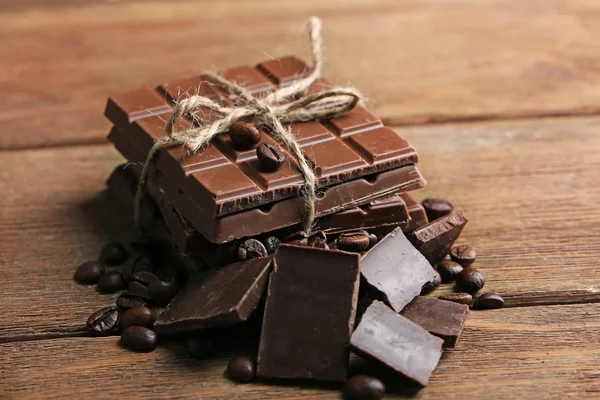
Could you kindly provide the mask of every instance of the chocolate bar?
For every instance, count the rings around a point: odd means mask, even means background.
[[[468,221],[466,213],[462,210],[458,210],[450,214],[435,220],[409,234],[409,239],[413,244],[425,257],[432,265],[435,265],[444,259],[455,241],[459,236]]]
[[[257,375],[261,377],[310,379],[326,381],[342,381],[346,379],[349,357],[348,346],[353,327],[358,294],[359,278],[359,258],[357,254],[288,245],[281,245],[275,257],[275,266],[270,278],[260,340],[257,364]]]
[[[361,257],[361,273],[368,286],[384,299],[395,311],[399,312],[420,293],[424,284],[433,280],[436,273],[429,263],[414,247],[403,234],[400,228],[396,228],[395,230],[382,239],[372,248]]]
[[[469,306],[430,297],[418,296],[404,308],[400,314],[425,329],[432,334],[443,339],[445,348],[454,348],[460,336],[469,314]]]
[[[188,333],[199,330],[208,328],[231,325],[245,321],[252,313],[263,296],[271,267],[272,257],[264,257],[231,264],[223,267],[199,273],[190,278],[184,286],[171,301],[154,325],[156,332],[162,334]]]
[[[365,312],[351,338],[351,349],[360,356],[373,359],[385,365],[421,386],[426,386],[441,357],[443,340],[431,334],[421,327],[403,316],[397,314],[380,301],[374,301]]]
[[[217,137],[204,149],[195,154],[188,154],[181,146],[161,151],[156,162],[157,167],[177,187],[192,198],[202,213],[212,218],[254,208],[289,198],[296,198],[298,190],[304,182],[295,158],[284,149],[287,160],[277,171],[266,172],[256,157],[256,145],[243,149],[236,148],[227,133]],[[365,109],[360,107],[331,120],[294,123],[289,127],[315,171],[318,187],[322,188],[418,162],[416,151],[393,130],[385,126]],[[217,86],[200,82],[207,79],[200,76],[161,85],[155,90],[145,88],[110,97],[104,114],[145,156],[155,140],[164,136],[165,120],[172,111],[171,99],[176,98],[176,89],[185,92],[196,92],[228,105],[233,100]],[[306,71],[308,67],[302,61],[289,57],[259,64],[258,68],[243,66],[221,71],[221,75],[235,81],[257,95],[274,90],[277,85],[288,84]],[[193,125],[195,120],[210,122],[216,118],[213,114],[199,110],[190,119],[178,122],[176,129],[184,129]],[[276,144],[274,136],[261,130],[261,143]]]
[[[179,189],[161,172],[157,171],[155,175],[155,183],[152,188],[154,197],[164,198],[177,209],[180,214],[209,241],[215,243],[224,243],[239,238],[252,236],[300,223],[303,218],[303,211],[299,204],[298,198],[283,200],[258,209],[248,210],[217,218],[208,217],[196,203]],[[407,191],[417,189],[425,185],[425,181],[416,166],[409,165],[358,179],[329,188],[323,189],[316,203],[317,216],[327,215],[344,209],[370,202],[371,200],[400,191]],[[114,128],[109,135],[109,139],[122,154],[132,162],[143,162],[143,155]]]
[[[419,203],[412,197],[406,193],[402,193],[401,196],[405,202],[410,218],[408,221],[403,224],[399,224],[403,232],[411,232],[427,224],[428,220],[424,207]]]

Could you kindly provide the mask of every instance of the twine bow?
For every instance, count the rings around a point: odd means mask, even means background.
[[[225,107],[204,96],[194,95],[177,102],[173,112],[165,127],[166,136],[157,140],[149,152],[142,171],[137,190],[135,212],[136,222],[140,227],[140,214],[150,175],[151,168],[159,150],[176,146],[183,146],[189,153],[197,153],[215,137],[228,131],[235,122],[242,120],[250,120],[257,126],[270,132],[275,139],[283,143],[297,160],[304,181],[300,194],[305,206],[303,229],[309,235],[315,219],[316,179],[313,169],[307,160],[294,136],[283,124],[328,118],[353,109],[362,98],[361,94],[354,88],[333,88],[294,100],[305,93],[314,82],[320,77],[323,63],[322,56],[321,20],[312,16],[308,21],[313,66],[310,74],[291,85],[277,90],[260,99],[256,98],[245,88],[214,73],[206,73],[205,77],[222,88],[238,96],[235,107]],[[200,126],[180,131],[174,131],[175,124],[179,119],[190,115],[192,111],[200,107],[219,114],[221,118],[209,124],[200,122]]]

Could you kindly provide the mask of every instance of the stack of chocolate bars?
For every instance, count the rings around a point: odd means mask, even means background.
[[[118,304],[125,309],[137,304],[167,304],[152,328],[159,335],[195,335],[202,331],[241,324],[252,316],[262,320],[256,358],[256,377],[267,378],[344,381],[348,378],[349,351],[379,361],[419,385],[425,385],[441,356],[442,346],[453,347],[468,315],[468,306],[431,298],[418,297],[424,286],[438,279],[432,266],[444,258],[467,220],[461,210],[428,224],[425,210],[408,193],[426,184],[419,170],[417,151],[361,105],[329,120],[295,123],[288,125],[317,176],[316,225],[309,237],[301,232],[304,208],[299,192],[304,182],[297,160],[270,132],[242,125],[242,138],[232,131],[216,137],[207,147],[192,155],[180,146],[161,150],[154,164],[142,225],[150,238],[170,241],[180,256],[192,264],[179,291],[173,291],[170,301],[157,301],[147,294],[146,301],[132,302],[132,296]],[[110,97],[104,114],[114,124],[108,138],[129,163],[117,167],[107,182],[110,190],[122,200],[133,203],[141,167],[155,141],[165,135],[165,122],[171,116],[175,101],[197,93],[225,105],[236,104],[236,98],[200,75]],[[219,72],[226,79],[235,81],[259,98],[310,73],[307,64],[295,57],[285,57],[250,66],[233,67]],[[201,109],[185,116],[175,129],[183,129],[214,121],[219,116]],[[285,160],[274,166],[260,157],[258,149],[265,145],[278,150]],[[329,81],[319,78],[305,95],[333,87]]]

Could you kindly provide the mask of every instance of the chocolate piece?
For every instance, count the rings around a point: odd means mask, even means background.
[[[155,330],[160,334],[186,333],[211,327],[232,325],[246,320],[252,313],[263,295],[269,273],[271,267],[272,257],[264,257],[236,263],[193,276],[188,281],[172,300],[155,323]]]
[[[429,222],[425,211],[421,204],[420,204],[411,196],[407,193],[403,193],[400,195],[405,202],[410,218],[408,221],[403,224],[400,224],[400,226],[404,232],[411,232],[425,225]]]
[[[213,243],[223,243],[238,238],[252,236],[303,222],[304,210],[298,197],[287,199],[259,208],[217,218],[207,215],[204,209],[195,204],[195,201],[180,190],[161,172],[156,171],[153,195],[164,199],[171,204],[204,236]],[[340,184],[330,188],[320,189],[316,205],[316,213],[318,217],[363,204],[392,193],[417,189],[425,185],[425,181],[416,166],[410,165]],[[144,162],[144,157],[114,128],[109,135],[109,139],[122,154],[132,162]]]
[[[454,348],[461,334],[469,313],[469,307],[465,305],[429,297],[418,296],[402,310],[400,314],[425,329],[432,334],[443,339],[445,348]]]
[[[432,291],[438,287],[442,282],[442,278],[439,272],[435,270],[435,275],[433,280],[429,282],[428,282],[422,287],[421,294],[425,294]]]
[[[409,237],[414,246],[428,259],[433,266],[445,258],[454,242],[459,236],[468,220],[467,215],[461,210],[457,211],[438,219],[414,231]]]
[[[436,273],[429,263],[413,246],[405,237],[400,228],[397,228],[381,240],[361,258],[361,273],[367,284],[379,293],[396,312],[400,312],[412,299],[419,295],[424,285],[435,279]]]
[[[431,334],[421,327],[403,316],[397,314],[380,301],[374,301],[364,313],[360,322],[353,334],[350,342],[351,348],[354,352],[364,357],[371,358],[387,366],[421,386],[425,386],[428,382],[433,371],[441,358],[443,340]]]
[[[257,366],[257,376],[263,377],[295,379],[294,378],[328,381],[342,381],[346,379],[349,357],[348,346],[354,322],[359,286],[359,256],[355,254],[282,244],[279,248],[275,260],[276,265],[270,279],[259,347]]]
[[[303,181],[296,159],[286,150],[282,151],[288,160],[276,172],[266,172],[260,166],[255,149],[237,150],[226,133],[214,139],[206,148],[193,155],[187,155],[184,149],[177,147],[160,151],[156,163],[159,170],[187,195],[194,198],[195,202],[211,218],[253,208],[295,196]],[[291,129],[298,139],[306,157],[314,167],[318,186],[322,188],[371,174],[418,162],[416,151],[393,130],[382,125],[380,121],[361,107],[322,124],[316,121],[291,124]],[[172,107],[165,99],[165,92],[172,95],[173,89],[163,86],[156,91],[146,88],[109,97],[105,113],[108,119],[131,140],[144,155],[148,153],[155,140],[164,136],[165,117],[172,112]],[[245,66],[222,71],[223,76],[232,78],[255,93],[265,93],[276,88],[263,74],[265,67],[258,69]],[[231,103],[217,86],[200,85],[201,93],[223,103]],[[212,113],[199,110],[194,113],[194,118],[205,123],[214,121],[217,117]],[[279,83],[297,78],[289,68],[277,69]],[[267,132],[262,131],[261,144],[277,144],[276,140]],[[178,122],[176,130],[192,126],[194,122],[187,120]],[[189,91],[192,87],[183,87],[184,81],[179,81],[180,90]],[[275,73],[273,63],[268,69],[268,75]],[[197,81],[190,79],[188,84],[193,83],[197,88]]]

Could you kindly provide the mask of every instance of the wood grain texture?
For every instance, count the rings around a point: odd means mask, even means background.
[[[419,392],[407,391],[395,386],[402,396],[421,399],[471,398],[476,399],[563,399],[567,397],[582,399],[597,399],[600,392],[600,374],[597,361],[600,356],[600,304],[585,305],[552,306],[472,312],[457,347],[445,353],[428,386]],[[133,353],[119,346],[117,337],[104,338],[73,338],[0,344],[0,362],[4,367],[0,395],[7,399],[28,397],[43,398],[83,397],[90,398],[153,398],[254,399],[340,399],[339,386],[313,386],[298,383],[286,385],[255,383],[245,385],[232,383],[223,375],[229,357],[205,361],[192,360],[180,345],[172,344],[150,353]]]
[[[352,83],[366,93],[376,114],[394,124],[436,121],[500,118],[539,115],[593,113],[600,111],[600,60],[594,38],[600,36],[600,25],[595,22],[600,12],[600,4],[595,1],[548,0],[456,0],[385,0],[279,1],[275,0],[217,1],[101,1],[29,0],[0,2],[0,124],[0,148],[18,148],[103,141],[108,124],[101,115],[105,101],[110,94],[193,74],[205,69],[256,62],[267,57],[294,53],[307,56],[307,42],[300,29],[306,17],[315,14],[323,17],[327,64],[325,74],[339,84]]]

